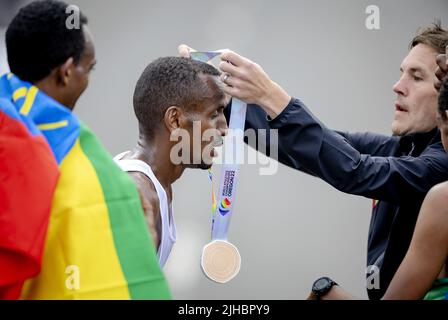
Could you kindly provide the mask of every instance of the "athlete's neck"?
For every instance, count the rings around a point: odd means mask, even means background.
[[[147,139],[144,135],[140,135],[137,146],[132,149],[128,156],[129,158],[142,160],[149,165],[157,178],[162,185],[167,190],[171,188],[171,184],[175,182],[182,174],[185,168],[182,164],[177,165],[173,164],[170,158],[171,146],[167,143],[157,143],[157,141],[166,141],[163,139]]]

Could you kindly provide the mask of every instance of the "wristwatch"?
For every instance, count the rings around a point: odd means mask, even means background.
[[[312,287],[312,293],[316,296],[316,300],[320,300],[322,296],[329,292],[334,285],[338,285],[338,284],[328,277],[321,277],[315,281]]]

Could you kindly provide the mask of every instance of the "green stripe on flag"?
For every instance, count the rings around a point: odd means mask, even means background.
[[[103,190],[104,196],[107,204],[114,242],[124,275],[128,283],[129,292],[132,299],[171,299],[168,286],[158,262],[155,249],[147,227],[137,190],[131,178],[116,165],[111,157],[89,129],[81,123],[80,141],[81,147],[95,169]]]

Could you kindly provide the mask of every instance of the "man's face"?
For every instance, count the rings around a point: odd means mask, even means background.
[[[92,71],[96,63],[95,54],[95,50],[92,36],[87,26],[83,26],[84,36],[86,41],[85,43],[85,47],[78,64],[74,66],[73,71],[73,75],[67,89],[69,93],[69,106],[72,110],[83,91],[84,92],[88,85],[90,72]]]
[[[400,68],[401,76],[398,82],[393,86],[393,90],[397,95],[397,99],[395,103],[395,112],[394,119],[392,123],[392,134],[401,136],[410,133],[427,132],[436,127],[437,101],[437,92],[434,87],[434,74],[437,66],[436,59],[437,52],[429,46],[423,44],[419,44],[412,49],[403,61]]]
[[[223,137],[227,134],[228,126],[223,112],[228,102],[222,88],[222,84],[218,78],[214,76],[203,77],[209,88],[209,93],[201,105],[197,106],[195,111],[191,114],[190,119],[193,122],[190,128],[186,128],[190,135],[190,155],[192,155],[190,164],[186,167],[205,169],[209,169],[212,165],[212,158],[217,156],[216,152],[214,148],[223,144]]]

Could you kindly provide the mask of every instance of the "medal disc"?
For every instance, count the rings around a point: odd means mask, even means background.
[[[207,277],[216,282],[221,283],[225,283],[229,281],[238,274],[241,264],[241,258],[237,248],[229,242],[220,240],[216,240],[204,246],[201,262],[202,268]]]

